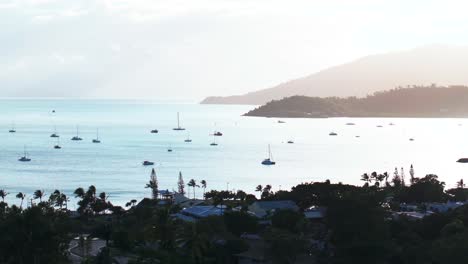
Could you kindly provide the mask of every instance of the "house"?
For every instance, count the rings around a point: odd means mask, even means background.
[[[180,212],[176,214],[172,215],[175,217],[181,220],[190,222],[194,222],[200,219],[211,216],[219,216],[223,215],[226,208],[225,206],[213,206],[211,205],[207,206],[199,205],[195,205],[197,206],[193,206],[186,208],[185,208]]]
[[[450,210],[452,210],[464,205],[464,203],[460,202],[450,202],[450,201],[446,203],[426,203],[425,205],[427,210],[440,213],[444,213]]]
[[[299,208],[293,201],[289,200],[281,200],[279,201],[259,201],[255,202],[251,205],[248,207],[249,211],[253,213],[256,217],[261,218],[274,214],[275,211],[284,210],[300,211],[299,210]]]
[[[324,207],[316,207],[314,206],[304,211],[304,217],[310,220],[320,220],[324,218],[326,214],[326,208]]]

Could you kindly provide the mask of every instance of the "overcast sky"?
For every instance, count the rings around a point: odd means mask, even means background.
[[[264,88],[369,54],[398,50],[433,44],[468,45],[468,5],[461,1],[353,0],[329,0],[325,1],[303,0],[166,0],[0,0],[0,96],[50,97],[54,96],[101,97],[140,97],[162,99],[182,99],[199,100],[206,96],[239,94]]]

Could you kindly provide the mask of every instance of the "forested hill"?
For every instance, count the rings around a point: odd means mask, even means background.
[[[397,88],[389,91],[378,92],[363,98],[352,97],[344,98],[333,97],[321,98],[317,97],[295,96],[272,101],[245,114],[247,116],[278,117],[306,117],[315,118],[338,117],[468,117],[468,86],[461,86],[439,87],[431,86],[429,87]]]

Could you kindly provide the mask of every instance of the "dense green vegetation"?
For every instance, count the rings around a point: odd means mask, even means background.
[[[410,171],[411,179],[405,179],[396,169],[391,179],[387,173],[362,174],[363,186],[334,184],[329,181],[299,184],[288,191],[273,192],[271,185],[259,186],[255,189],[263,201],[292,200],[299,206],[300,211],[279,210],[260,220],[248,213],[248,206],[257,200],[254,195],[245,192],[211,191],[205,193],[206,205],[221,205],[227,208],[224,215],[204,217],[194,222],[185,222],[172,216],[182,209],[176,204],[166,203],[162,204],[156,199],[145,199],[139,202],[129,201],[127,210],[108,202],[106,193],[97,191],[96,187],[79,188],[73,193],[79,200],[78,216],[74,216],[66,209],[68,198],[58,190],[46,197],[44,191],[36,190],[34,197],[37,203],[24,209],[15,205],[9,206],[4,202],[0,202],[0,263],[68,263],[69,243],[72,238],[85,234],[103,239],[105,246],[96,257],[87,256],[86,242],[81,237],[78,243],[83,263],[113,263],[118,259],[126,258],[132,263],[237,263],[236,255],[253,249],[242,234],[256,234],[265,245],[263,253],[267,260],[277,263],[403,263],[420,264],[467,263],[468,237],[468,205],[444,212],[434,213],[420,219],[397,214],[402,204],[414,204],[419,207],[418,212],[424,213],[429,202],[467,201],[468,191],[461,179],[456,188],[444,191],[444,185],[435,174],[417,178]],[[322,219],[307,219],[303,213],[310,207],[326,208],[326,217]],[[0,190],[2,201],[8,194],[5,190]],[[15,196],[23,202],[24,193]]]
[[[464,117],[468,116],[468,87],[464,86],[438,87],[434,86],[426,87],[421,87],[415,86],[411,88],[398,88],[388,91],[378,92],[363,98],[352,97],[344,98],[333,97],[323,98],[316,97],[294,96],[278,100],[274,100],[247,113],[246,116],[283,117],[310,117],[314,118],[329,117]]]

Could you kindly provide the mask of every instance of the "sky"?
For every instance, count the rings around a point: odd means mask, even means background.
[[[367,55],[435,44],[468,45],[468,2],[451,0],[438,1],[400,0],[329,0],[325,1],[305,0],[60,0],[0,0],[0,97],[63,97],[179,99],[196,101],[210,95],[227,95],[240,94],[265,88]]]

